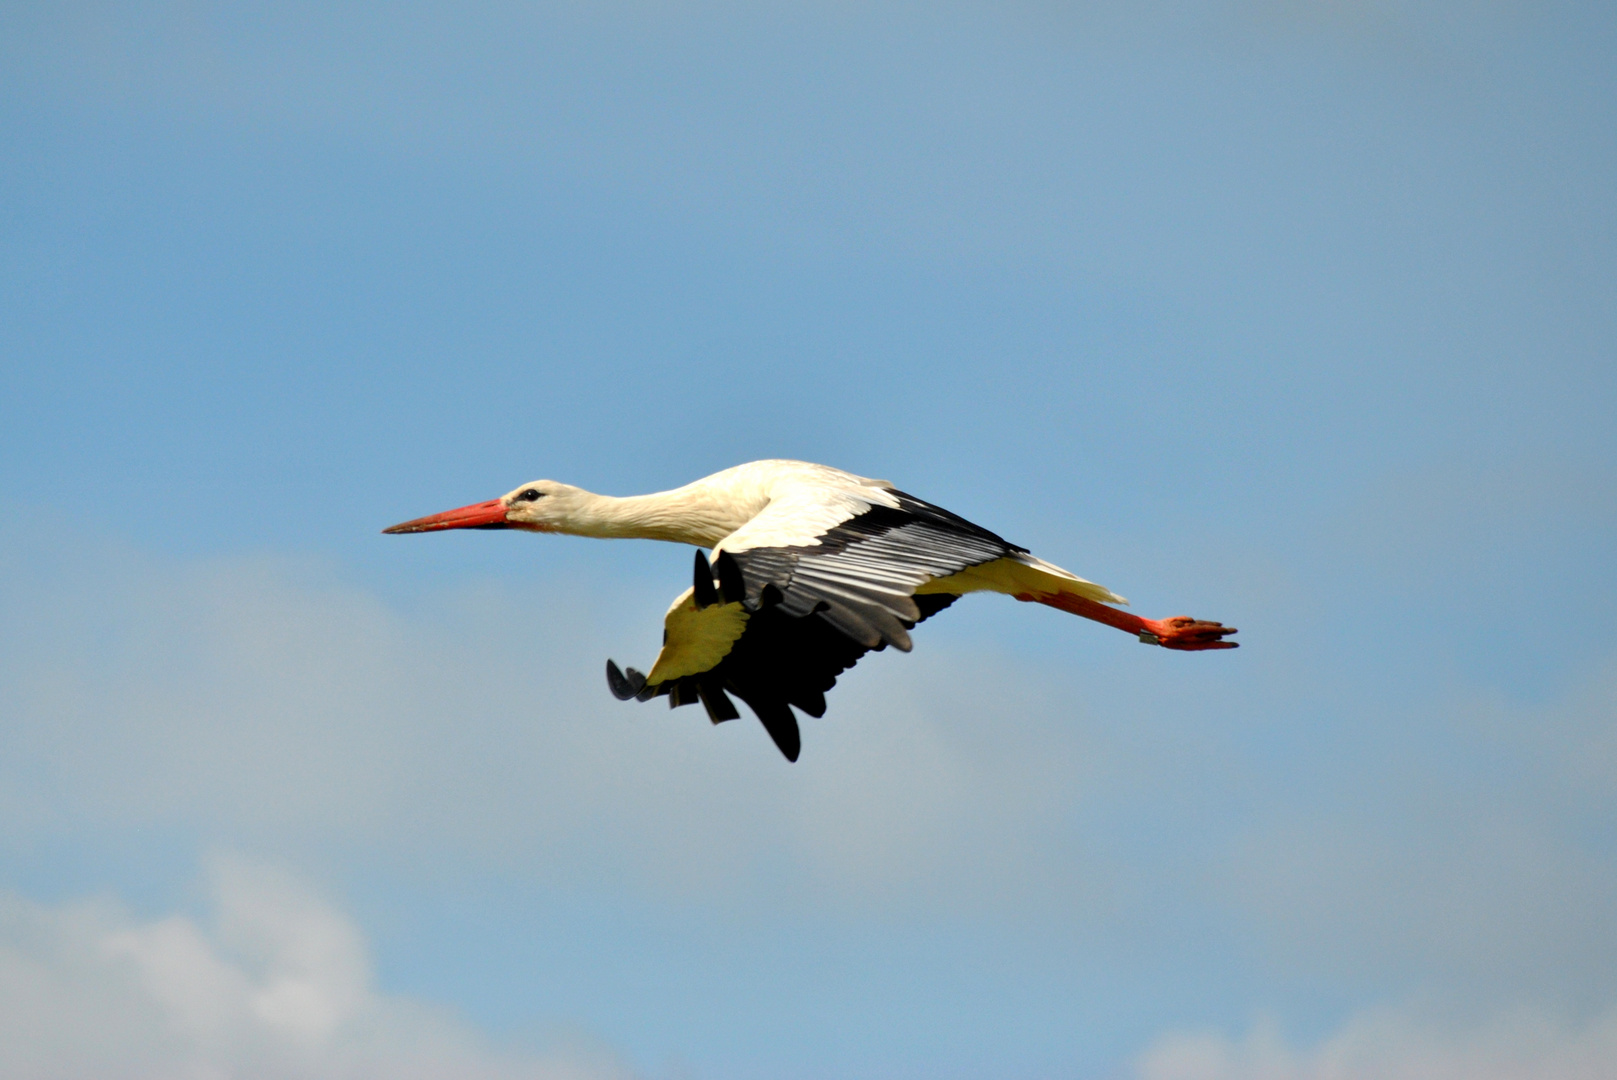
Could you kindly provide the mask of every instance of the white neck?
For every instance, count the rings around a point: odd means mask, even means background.
[[[630,538],[662,540],[705,547],[710,547],[745,523],[752,516],[751,512],[737,513],[740,509],[688,487],[666,492],[628,497],[605,496],[581,490],[567,496],[570,504],[565,518],[552,525],[555,531],[568,534],[601,538]]]

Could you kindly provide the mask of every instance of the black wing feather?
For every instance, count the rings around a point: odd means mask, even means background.
[[[760,601],[764,590],[772,585],[781,595],[780,609],[791,616],[818,613],[843,633],[869,648],[888,643],[906,651],[911,646],[907,629],[921,618],[914,591],[920,580],[943,577],[1026,550],[940,507],[894,490],[898,507],[876,506],[826,531],[815,545],[758,548],[729,553],[745,576],[749,606]]]

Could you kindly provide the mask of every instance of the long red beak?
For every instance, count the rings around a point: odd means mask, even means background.
[[[462,528],[507,528],[505,503],[499,498],[400,523],[383,530],[387,534],[413,533]]]

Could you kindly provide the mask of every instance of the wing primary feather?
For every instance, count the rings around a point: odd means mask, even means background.
[[[693,583],[693,599],[698,610],[703,609],[719,602],[719,598],[714,585],[712,570],[704,552],[698,548],[695,553]]]
[[[740,568],[734,557],[727,551],[721,551],[716,560],[720,591],[726,603],[744,602],[746,598],[746,585]]]
[[[810,716],[817,718],[823,717],[826,710],[826,701],[823,693],[817,690],[809,689],[798,689],[789,700],[791,704],[802,710]]]
[[[609,659],[606,666],[607,679],[610,690],[618,700],[628,700],[635,697],[645,689],[645,677],[633,668],[629,668],[627,675],[621,671],[614,661]]]
[[[801,749],[801,739],[797,721],[788,704],[778,699],[748,702],[783,755],[791,762],[797,762]]]
[[[697,683],[698,693],[712,723],[716,724],[739,718],[740,714],[721,686],[711,680]]]

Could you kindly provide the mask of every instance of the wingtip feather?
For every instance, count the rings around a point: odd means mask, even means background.
[[[645,676],[632,667],[629,668],[627,674],[618,667],[613,659],[606,661],[606,673],[609,689],[618,700],[629,700],[635,697],[645,688],[646,682]]]

